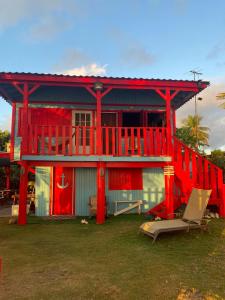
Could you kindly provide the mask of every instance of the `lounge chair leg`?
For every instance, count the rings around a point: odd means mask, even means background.
[[[156,234],[153,238],[153,242],[152,243],[154,244],[158,236],[158,234]]]

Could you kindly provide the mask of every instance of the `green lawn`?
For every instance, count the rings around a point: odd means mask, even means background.
[[[93,220],[89,225],[81,225],[80,220],[46,221],[34,217],[29,219],[29,225],[21,227],[16,225],[8,225],[6,218],[0,220],[0,255],[3,260],[3,270],[0,287],[0,299],[154,299],[176,299],[181,290],[194,288],[199,290],[202,295],[212,295],[206,299],[225,299],[225,220],[214,220],[209,223],[210,233],[202,233],[196,230],[189,233],[181,233],[162,235],[154,245],[151,239],[138,233],[138,227],[144,221],[142,216],[123,216],[109,218],[105,225],[95,225]]]

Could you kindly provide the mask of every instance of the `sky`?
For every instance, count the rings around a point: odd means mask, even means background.
[[[220,108],[215,96],[225,88],[225,0],[219,0],[87,0],[0,0],[0,71],[13,72],[62,73],[73,75],[91,75],[135,77],[192,80],[193,76],[189,70],[196,70],[202,73],[198,79],[210,80],[210,87],[201,93],[202,101],[198,101],[197,108],[198,112],[203,118],[202,124],[210,128],[210,145],[211,149],[220,148],[225,149],[225,110]],[[10,129],[11,107],[1,99],[0,104],[0,129]],[[194,100],[192,100],[177,111],[177,120],[178,126],[188,114],[194,114]]]

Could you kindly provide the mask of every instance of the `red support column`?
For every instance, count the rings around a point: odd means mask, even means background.
[[[97,155],[101,155],[102,153],[102,136],[101,119],[101,112],[102,114],[101,107],[101,101],[102,97],[101,92],[100,90],[97,90],[96,93],[97,106],[96,113],[96,139]]]
[[[11,130],[10,147],[10,159],[11,161],[14,160],[14,154],[15,138],[15,127],[16,111],[16,103],[13,103],[12,106],[12,117]]]
[[[97,210],[96,223],[99,224],[103,224],[105,221],[105,212],[106,214],[105,208],[106,210],[105,199],[105,163],[101,162],[98,162],[97,165]]]
[[[28,108],[29,90],[28,83],[25,83],[24,85],[23,102],[23,110],[22,127],[22,149],[21,149],[22,154],[27,154],[28,150]]]
[[[20,178],[20,182],[19,199],[19,207],[18,224],[21,225],[25,225],[27,221],[26,218],[27,197],[27,193],[28,175],[28,167],[27,162],[23,161],[25,162],[21,162]]]
[[[10,167],[5,167],[6,181],[6,189],[8,189],[9,191],[10,187]]]
[[[165,187],[165,197],[166,211],[167,219],[171,219],[175,216],[173,215],[174,209],[173,187],[174,185],[174,166],[170,165],[171,166],[165,166],[164,169]]]
[[[172,135],[171,118],[171,101],[170,90],[168,89],[166,89],[165,99],[166,103],[166,119],[167,137],[167,151],[168,155],[172,155]]]

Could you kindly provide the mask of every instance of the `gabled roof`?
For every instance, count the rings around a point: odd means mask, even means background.
[[[99,82],[103,83],[104,89],[110,86],[114,88],[104,99],[110,104],[116,97],[118,101],[130,97],[131,93],[137,101],[137,104],[141,104],[145,105],[145,100],[142,104],[142,99],[152,98],[156,99],[154,101],[158,103],[162,100],[154,90],[155,89],[161,89],[170,88],[171,90],[179,89],[179,93],[175,97],[172,102],[173,107],[177,109],[210,84],[206,81],[195,81],[183,80],[144,78],[113,77],[99,76],[77,76],[58,74],[21,73],[15,72],[0,72],[0,94],[4,99],[10,103],[15,102],[22,102],[22,96],[14,84],[20,85],[27,81],[30,86],[34,84],[40,84],[40,87],[30,96],[29,103],[43,101],[53,103],[52,96],[55,100],[55,104],[59,101],[58,97],[62,94],[66,97],[67,101],[72,103],[76,98],[80,103],[84,100],[88,102],[89,101],[94,103],[95,99],[84,87],[93,87],[94,83]]]

